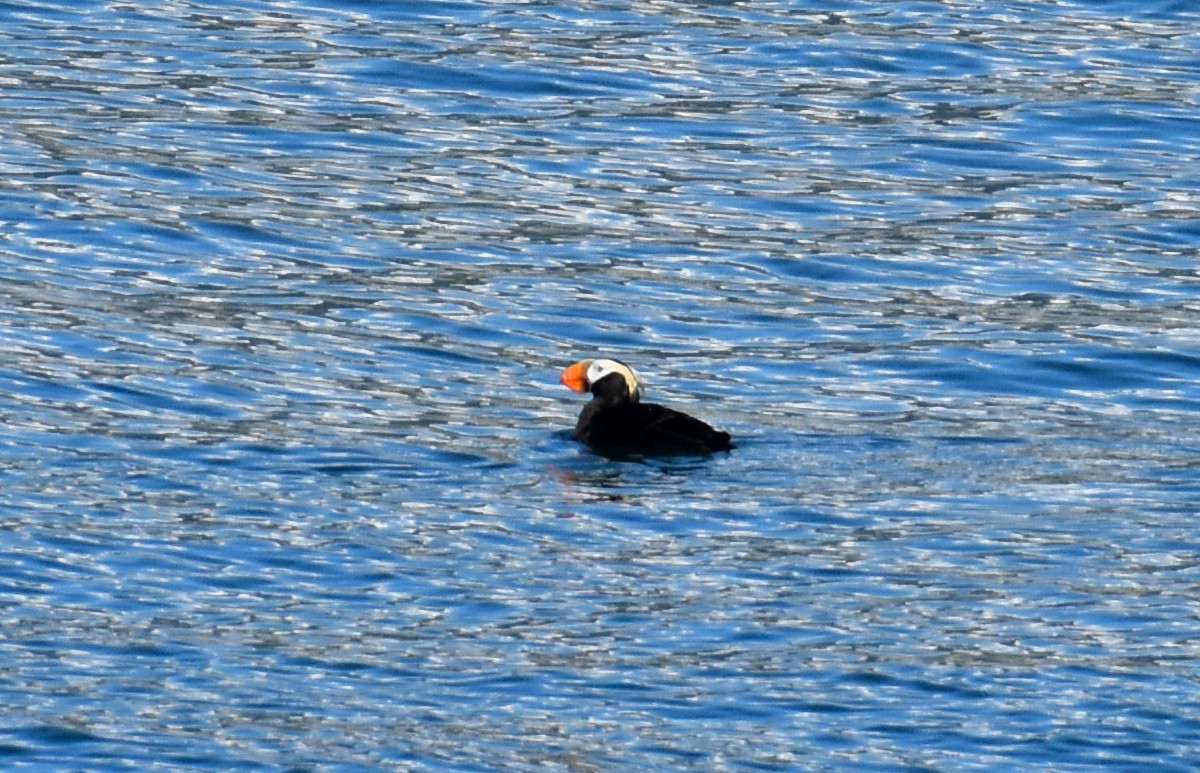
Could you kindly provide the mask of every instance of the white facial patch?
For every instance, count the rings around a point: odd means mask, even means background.
[[[640,377],[632,368],[617,361],[609,359],[599,359],[593,361],[586,372],[587,383],[592,384],[612,373],[620,373],[626,382],[629,393],[634,399],[638,398],[644,385],[644,381]]]

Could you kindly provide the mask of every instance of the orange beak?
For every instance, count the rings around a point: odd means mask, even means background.
[[[588,392],[588,385],[586,375],[587,370],[591,364],[590,359],[572,364],[563,371],[560,378],[561,383],[576,392]]]

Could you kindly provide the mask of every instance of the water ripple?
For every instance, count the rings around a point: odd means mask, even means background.
[[[543,5],[251,2],[237,7],[180,1],[156,8],[7,5],[0,9],[0,250],[0,540],[0,665],[5,706],[0,757],[16,768],[692,769],[1192,768],[1200,755],[1195,643],[1197,339],[1196,12],[1180,2],[990,6],[977,4]],[[655,396],[732,430],[739,449],[712,459],[612,463],[568,441],[579,403],[556,383],[563,362],[600,350],[634,362]]]

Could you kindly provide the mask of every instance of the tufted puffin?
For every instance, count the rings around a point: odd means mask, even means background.
[[[591,392],[593,398],[582,410],[573,433],[574,438],[597,450],[620,453],[663,454],[704,454],[733,448],[729,433],[716,430],[705,422],[664,406],[639,402],[644,382],[631,367],[612,359],[596,359],[577,362],[566,368],[561,375],[561,383],[578,392]]]

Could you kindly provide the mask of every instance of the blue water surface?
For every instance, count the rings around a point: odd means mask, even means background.
[[[1187,2],[514,3],[180,2],[158,4],[10,2],[0,8],[0,602],[0,766],[13,770],[865,770],[1194,770],[1200,763],[1200,445],[1195,431],[1200,404],[1200,14]],[[646,377],[649,395],[731,431],[738,449],[712,458],[617,461],[593,455],[569,439],[581,401],[557,383],[564,365],[595,353],[622,358]]]

